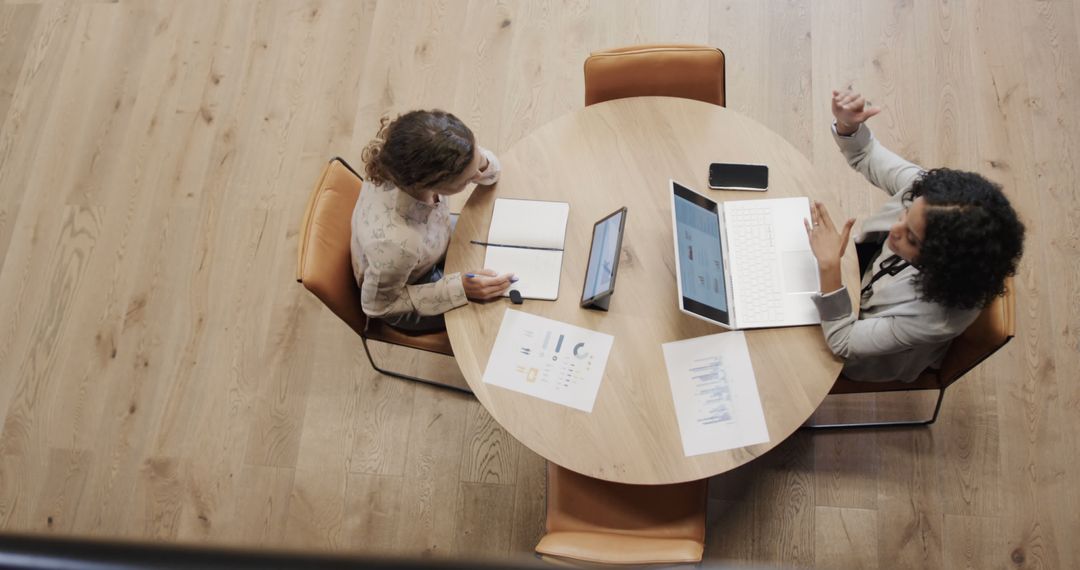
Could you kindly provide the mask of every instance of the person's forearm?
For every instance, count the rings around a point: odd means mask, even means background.
[[[819,280],[821,292],[827,294],[838,290],[843,286],[840,267],[840,260],[825,262],[819,262]]]

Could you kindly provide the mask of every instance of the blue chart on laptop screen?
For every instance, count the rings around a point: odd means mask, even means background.
[[[677,221],[680,276],[684,296],[724,312],[728,311],[723,268],[722,250],[719,237],[720,231],[717,214],[677,195],[673,198]]]
[[[613,270],[613,265],[618,255],[619,232],[622,215],[621,213],[610,217],[595,226],[591,251],[588,263],[588,271],[584,288],[583,299],[590,299],[601,293],[608,291],[611,286]]]

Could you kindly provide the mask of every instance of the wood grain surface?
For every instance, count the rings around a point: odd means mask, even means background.
[[[444,108],[464,118],[482,143],[501,155],[551,121],[583,108],[582,62],[592,50],[650,42],[700,42],[726,51],[728,108],[776,132],[808,160],[837,214],[865,218],[886,198],[848,168],[830,137],[829,89],[853,84],[884,110],[870,124],[883,144],[920,164],[975,170],[1002,184],[1029,229],[1026,251],[1017,278],[1017,338],[947,393],[939,422],[930,430],[793,435],[759,459],[711,479],[707,560],[843,568],[1080,568],[1080,439],[1071,435],[1080,422],[1080,193],[1080,8],[1075,0],[428,0],[79,0],[0,0],[0,529],[70,535],[424,556],[527,557],[544,529],[544,462],[492,419],[477,400],[380,376],[371,370],[355,334],[293,280],[297,231],[311,185],[330,156],[342,155],[356,166],[381,117],[416,108]],[[821,413],[849,417],[917,412],[927,402],[880,397],[829,399]],[[410,370],[464,380],[448,362],[398,350],[379,354]],[[676,171],[683,159],[673,153],[657,159]],[[460,212],[467,194],[450,202]]]
[[[502,157],[505,173],[495,187],[475,191],[462,212],[447,257],[447,271],[468,271],[483,268],[485,250],[469,241],[486,241],[494,200],[499,197],[563,201],[570,204],[557,302],[530,301],[518,308],[505,301],[472,304],[447,314],[447,325],[458,364],[480,402],[511,435],[548,460],[590,476],[623,483],[660,484],[703,479],[743,464],[773,448],[802,424],[821,403],[839,372],[842,362],[830,352],[818,327],[786,327],[745,331],[769,436],[767,443],[721,452],[687,457],[684,453],[661,344],[724,331],[720,328],[678,311],[669,179],[676,180],[721,201],[812,196],[823,185],[804,156],[778,134],[730,109],[684,99],[653,97],[608,101],[560,117],[519,141]],[[487,384],[481,381],[506,309],[511,308],[614,336],[593,410],[587,413]],[[624,205],[628,210],[615,293],[606,313],[579,308],[594,223]],[[713,161],[769,164],[770,189],[767,193],[707,190],[708,164]],[[858,263],[852,247],[844,257],[845,279],[858,281]],[[852,304],[857,303],[857,290],[851,289]]]

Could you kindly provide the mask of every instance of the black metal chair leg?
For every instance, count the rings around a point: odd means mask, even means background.
[[[369,349],[366,338],[361,337],[362,343],[366,354],[371,365],[376,371],[385,375],[401,379],[409,380],[441,388],[452,390],[471,395],[474,393],[470,390],[459,386],[439,382],[384,369],[377,365]]]
[[[937,420],[941,407],[945,391],[941,389],[935,405],[933,415],[927,420],[908,420],[881,422],[860,422],[845,424],[824,424],[804,425],[799,429],[816,430],[831,430],[850,429],[873,428],[906,427],[913,427],[928,426],[932,424]]]

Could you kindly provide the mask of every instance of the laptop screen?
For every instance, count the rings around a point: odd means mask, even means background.
[[[730,323],[719,221],[718,204],[677,183],[672,182],[675,227],[683,308],[706,318],[726,324]]]

